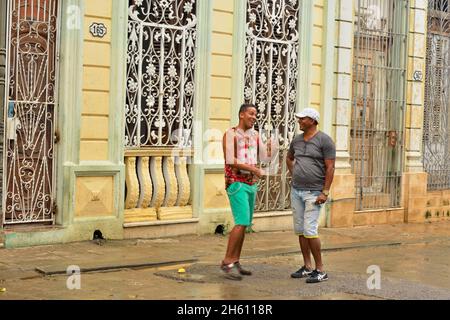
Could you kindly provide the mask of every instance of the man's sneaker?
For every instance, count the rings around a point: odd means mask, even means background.
[[[291,275],[292,278],[303,278],[307,277],[312,274],[312,270],[311,270],[305,266],[302,266],[300,269],[293,273]]]
[[[232,280],[242,280],[242,276],[241,276],[239,271],[235,263],[229,264],[224,264],[223,261],[220,268],[224,273],[226,278]]]
[[[239,261],[236,262],[234,264],[241,275],[249,276],[252,275],[252,272],[243,268],[241,264],[240,264]]]
[[[325,272],[317,271],[319,270],[314,270],[306,281],[306,283],[317,283],[321,282],[326,281],[328,280],[328,276]]]

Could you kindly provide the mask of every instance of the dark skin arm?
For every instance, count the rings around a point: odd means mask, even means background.
[[[331,185],[333,181],[335,169],[335,159],[326,159],[324,160],[325,164],[325,170],[326,168],[325,178],[325,183],[323,191],[324,190],[330,190]],[[325,202],[326,202],[328,197],[322,193],[321,193],[317,199],[315,204],[321,204]]]
[[[290,173],[292,175],[295,162],[295,158],[293,154],[289,151],[288,150],[286,161],[287,166]]]
[[[326,172],[325,175],[325,179],[324,190],[330,190],[331,185],[333,181],[335,170],[335,159],[326,159],[325,161],[324,159]],[[295,160],[294,155],[290,152],[288,152],[286,162],[290,173],[292,174],[295,162]],[[322,193],[321,193],[317,199],[315,204],[321,204],[326,202],[328,197]]]

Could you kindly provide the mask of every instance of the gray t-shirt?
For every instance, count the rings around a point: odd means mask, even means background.
[[[324,159],[330,160],[336,158],[336,150],[335,145],[331,138],[326,134],[319,131],[311,140],[305,142],[303,134],[297,135],[293,140],[290,146],[289,152],[295,157],[295,163],[293,171],[292,184],[294,188],[302,190],[322,191],[324,186],[326,169]]]

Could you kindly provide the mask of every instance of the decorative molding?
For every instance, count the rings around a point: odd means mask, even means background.
[[[66,216],[64,220],[63,226],[68,226],[74,223],[90,223],[104,219],[111,219],[116,223],[110,226],[116,228],[122,224],[123,216],[123,200],[115,196],[112,190],[119,190],[121,186],[121,177],[125,175],[123,165],[105,164],[99,165],[77,165],[71,164],[64,167],[65,176],[69,177],[66,182],[68,186],[68,198],[75,199],[80,196],[77,194],[80,181],[91,181],[90,186],[99,185],[99,181],[107,181],[104,179],[112,179],[112,186],[108,194],[111,198],[112,212],[106,216],[104,213],[76,216],[77,206],[75,201],[72,201],[69,212],[64,212]],[[91,187],[92,192],[88,193],[92,200],[98,200],[105,202],[106,192],[100,192],[102,188]],[[83,203],[89,202],[87,196],[83,198]],[[97,201],[90,201],[94,203],[94,207],[98,205]],[[80,179],[81,178],[88,178],[86,179]],[[90,211],[95,211],[90,209]]]
[[[143,209],[135,208],[137,209],[133,209],[125,210],[124,215],[124,224],[144,223],[153,221],[157,221],[157,213],[155,208],[147,208]]]
[[[113,199],[114,180],[114,176],[107,177],[77,177],[76,181],[75,204],[75,218],[84,217],[110,216],[114,215],[114,203]]]
[[[183,207],[162,207],[157,210],[158,220],[183,220],[192,218],[193,212],[192,207],[190,206],[187,206]]]
[[[210,166],[205,166],[205,173],[208,174],[224,174],[225,170],[224,165],[208,165]]]
[[[194,155],[194,150],[190,149],[168,148],[141,148],[137,149],[130,149],[125,151],[125,157],[131,156],[138,157],[151,157],[155,156],[168,157],[173,157],[180,156],[189,157]]]
[[[174,225],[175,224],[191,224],[198,223],[200,219],[196,218],[188,218],[190,219],[175,220],[171,220],[165,221],[167,220],[161,220],[150,222],[127,223],[124,224],[124,227],[127,228],[139,227],[154,226]]]

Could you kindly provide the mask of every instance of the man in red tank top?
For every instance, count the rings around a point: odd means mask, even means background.
[[[239,113],[239,126],[227,130],[223,138],[223,148],[225,159],[225,180],[226,188],[232,211],[235,225],[230,233],[229,238],[228,245],[225,257],[221,264],[221,268],[228,278],[235,280],[240,280],[242,275],[252,275],[251,271],[243,269],[239,261],[244,240],[246,228],[252,225],[253,214],[258,187],[257,182],[264,173],[261,169],[257,167],[258,155],[261,146],[258,132],[254,128],[257,118],[257,108],[252,104],[245,104],[241,106]],[[268,152],[264,152],[270,157],[270,147]],[[267,151],[266,145],[263,150]]]

